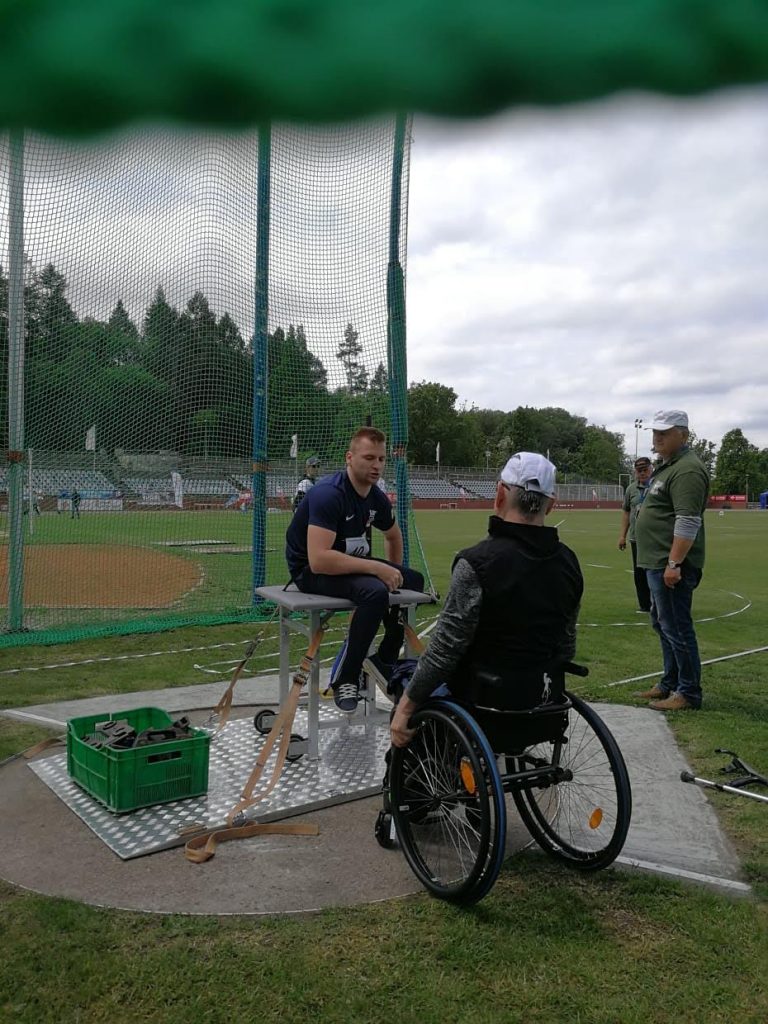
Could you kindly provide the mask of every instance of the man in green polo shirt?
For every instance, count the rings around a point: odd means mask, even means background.
[[[693,592],[699,584],[704,564],[705,546],[703,516],[709,492],[709,474],[703,463],[688,446],[688,416],[683,410],[657,411],[651,426],[654,449],[662,460],[651,478],[636,520],[637,562],[646,572],[651,598],[651,622],[661,641],[664,672],[658,684],[638,696],[650,699],[650,707],[659,710],[699,709],[702,701],[701,665],[691,611]]]
[[[634,461],[635,480],[628,485],[624,496],[621,527],[618,543],[619,550],[625,550],[629,539],[632,556],[635,586],[638,602],[638,611],[646,613],[650,612],[650,593],[645,569],[638,567],[635,525],[638,512],[645,496],[647,487],[652,471],[651,460],[647,457],[640,457]]]

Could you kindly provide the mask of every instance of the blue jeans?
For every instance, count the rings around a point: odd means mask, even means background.
[[[663,676],[657,686],[666,693],[676,692],[684,697],[693,707],[698,708],[702,702],[701,677],[701,662],[691,612],[693,592],[701,581],[702,571],[685,564],[681,567],[681,580],[674,588],[668,588],[664,583],[664,569],[646,569],[651,598],[651,625],[660,637],[663,659]]]

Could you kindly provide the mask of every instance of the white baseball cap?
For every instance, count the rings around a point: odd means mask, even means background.
[[[648,429],[659,431],[665,431],[676,427],[688,429],[688,416],[686,412],[681,410],[659,410],[654,414],[654,418]]]
[[[550,497],[555,497],[555,488],[556,468],[550,461],[540,454],[527,452],[519,452],[512,456],[505,465],[501,473],[501,481],[510,486],[517,486],[529,491],[535,491]]]

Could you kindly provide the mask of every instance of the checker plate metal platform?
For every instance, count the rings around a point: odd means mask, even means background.
[[[110,812],[73,782],[67,772],[65,752],[30,763],[29,767],[73,812],[121,858],[126,860],[182,845],[191,836],[180,832],[200,825],[207,829],[225,826],[227,814],[237,801],[266,737],[256,732],[251,718],[229,722],[210,746],[209,787],[207,795],[150,807],[119,815]],[[250,809],[249,820],[270,821],[373,795],[380,791],[389,741],[389,715],[378,713],[348,721],[333,708],[320,708],[321,726],[319,733],[319,760],[311,761],[307,754],[292,763],[286,762],[277,785],[267,799]],[[307,717],[305,709],[298,710],[292,731],[306,735]],[[270,779],[274,753],[267,763],[261,780]]]

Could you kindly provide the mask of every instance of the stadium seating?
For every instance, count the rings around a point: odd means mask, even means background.
[[[458,487],[446,480],[437,479],[411,478],[410,483],[412,498],[451,501],[456,501],[461,498],[461,493]]]
[[[173,486],[170,476],[165,477],[133,477],[125,478],[123,482],[123,488],[124,492],[138,494],[140,498],[145,498],[149,495],[162,495],[166,494],[170,497],[173,493]]]
[[[112,481],[101,472],[94,470],[70,469],[32,469],[32,487],[35,492],[47,495],[57,496],[63,491],[70,491],[76,488],[84,497],[89,492],[112,493],[117,489]]]
[[[231,481],[223,478],[215,479],[198,479],[185,477],[183,480],[184,493],[188,495],[230,495],[233,491],[233,485]]]
[[[493,499],[496,493],[497,485],[496,480],[483,480],[472,479],[468,480],[458,480],[457,485],[464,488],[469,498],[476,497],[484,499]]]

